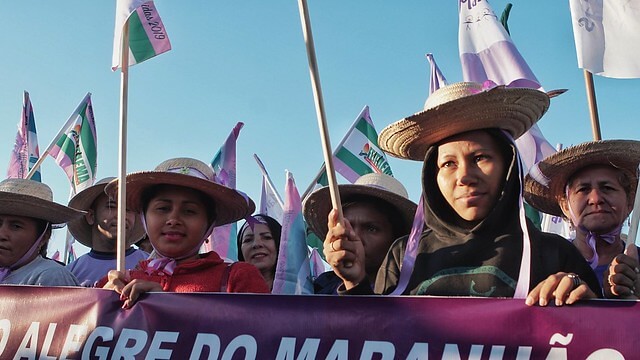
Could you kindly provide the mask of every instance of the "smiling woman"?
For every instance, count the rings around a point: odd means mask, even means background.
[[[257,267],[260,271],[270,289],[273,287],[279,250],[282,226],[276,220],[269,216],[262,214],[258,214],[250,217],[242,226],[237,236],[238,254],[238,260],[247,262]]]

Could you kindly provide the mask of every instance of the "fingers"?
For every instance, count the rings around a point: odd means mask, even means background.
[[[112,270],[107,273],[108,282],[102,287],[108,289],[112,289],[119,293],[122,293],[122,290],[129,281],[129,271],[121,272],[116,270]]]
[[[124,287],[120,297],[121,300],[123,300],[123,309],[129,309],[135,304],[142,294],[149,292],[156,291],[163,291],[163,290],[160,284],[152,281],[141,280],[139,279],[135,279],[130,282]]]
[[[530,293],[527,298],[525,303],[529,306],[535,305],[537,302],[539,306],[547,306],[552,299],[553,299],[556,306],[570,305],[581,299],[594,298],[596,297],[595,293],[580,279],[578,275],[570,273],[559,272],[559,273],[551,275],[546,279],[537,285]]]
[[[606,279],[609,292],[616,297],[637,299],[636,290],[640,285],[638,264],[637,260],[626,255],[618,255],[612,262],[609,268],[609,273]]]

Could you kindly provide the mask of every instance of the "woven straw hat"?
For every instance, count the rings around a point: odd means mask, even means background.
[[[94,185],[87,188],[75,195],[70,201],[68,206],[77,209],[85,211],[90,210],[94,202],[100,195],[105,194],[105,188],[109,182],[113,181],[116,177],[108,177],[98,181]],[[72,221],[67,224],[69,230],[74,238],[84,245],[88,247],[92,248],[92,225],[89,224],[83,216]],[[141,221],[136,216],[136,221],[129,237],[126,242],[127,246],[132,245],[143,237],[145,232]]]
[[[60,204],[53,202],[53,195],[50,187],[45,184],[31,180],[15,178],[0,181],[0,214],[8,215],[29,217],[44,220],[52,224],[62,224],[81,216],[85,213]]]
[[[631,188],[634,193],[638,183],[637,169],[640,159],[640,141],[628,140],[603,140],[584,143],[570,147],[551,155],[535,165],[525,179],[525,199],[530,205],[547,214],[558,216],[564,216],[559,203],[559,199],[564,193],[567,182],[578,170],[591,165],[609,165],[619,169],[631,180]]]
[[[508,88],[500,85],[486,90],[482,84],[470,82],[459,82],[440,88],[431,94],[425,103],[424,110],[385,127],[380,133],[378,142],[381,149],[398,158],[422,161],[429,147],[451,136],[468,131],[490,128],[499,128],[507,131],[516,139],[525,132],[542,117],[549,107],[549,96],[545,93],[534,89],[524,88]]]
[[[367,196],[385,201],[392,206],[395,210],[394,216],[399,216],[403,218],[403,222],[407,225],[406,234],[410,232],[417,205],[408,199],[408,194],[404,186],[397,179],[385,174],[372,173],[361,176],[354,184],[338,185],[341,198],[343,202],[354,196]],[[328,231],[327,221],[328,215],[333,207],[330,197],[329,187],[327,186],[313,192],[305,201],[303,205],[303,213],[308,225],[314,233],[323,240]]]
[[[145,171],[128,174],[126,178],[127,183],[126,194],[128,208],[141,212],[142,193],[148,188],[155,185],[174,185],[197,190],[205,194],[214,202],[216,214],[215,225],[218,226],[237,221],[251,214],[255,209],[255,203],[243,193],[214,182],[214,173],[210,166],[198,160],[191,158],[174,158],[165,161],[158,165],[154,171]],[[110,194],[117,191],[117,178],[108,184],[105,191]]]

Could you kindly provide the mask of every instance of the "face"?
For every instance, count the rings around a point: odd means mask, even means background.
[[[37,221],[31,218],[20,216],[0,215],[0,266],[7,267],[16,263],[33,245],[39,236],[38,230]]]
[[[241,251],[245,261],[255,266],[263,273],[275,273],[276,262],[278,257],[275,240],[268,226],[264,224],[256,223],[253,230],[248,226],[243,232],[242,236]]]
[[[597,166],[579,170],[568,185],[568,202],[564,199],[559,202],[566,217],[571,218],[570,206],[576,218],[577,224],[595,233],[605,234],[615,229],[621,225],[630,213],[631,207],[626,191],[620,182],[620,171],[608,166]]]
[[[114,251],[116,246],[117,232],[117,203],[115,199],[111,199],[104,194],[96,198],[91,208],[85,216],[86,220],[92,227],[94,249],[105,251]],[[136,221],[134,212],[127,210],[125,217],[125,223],[126,229],[125,234],[128,239]]]
[[[358,236],[362,240],[365,252],[366,265],[366,270],[367,274],[376,274],[386,255],[389,248],[394,240],[392,225],[387,216],[379,211],[368,203],[355,203],[343,209],[343,215],[349,222]]]
[[[155,248],[162,254],[168,257],[182,257],[190,254],[199,246],[209,226],[207,212],[204,202],[200,200],[201,194],[195,190],[179,187],[168,187],[160,190],[149,201],[145,214],[149,239]]]
[[[495,140],[487,133],[483,131],[473,131],[451,137],[438,147],[437,162],[437,184],[443,196],[456,213],[466,221],[479,221],[485,218],[493,208],[500,194],[505,173],[505,160]]]

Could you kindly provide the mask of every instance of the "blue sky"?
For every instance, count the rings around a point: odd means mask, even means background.
[[[315,176],[323,160],[297,1],[177,1],[155,0],[174,50],[131,68],[129,82],[128,172],[152,169],[165,159],[188,155],[209,162],[238,120],[246,123],[238,141],[238,187],[259,202],[261,176],[252,154],[259,154],[282,194],[286,168],[293,173],[301,193]],[[428,92],[429,67],[424,55],[430,51],[449,82],[462,81],[458,50],[457,1],[351,1],[309,0],[309,7],[330,135],[333,145],[337,144],[365,104],[370,106],[372,119],[378,131],[390,123],[421,110]],[[0,164],[8,164],[20,115],[23,89],[31,93],[41,150],[46,147],[87,91],[92,93],[98,138],[98,178],[117,175],[119,90],[120,76],[110,70],[113,35],[115,1],[89,1],[71,0],[51,2],[25,0],[0,3],[3,56],[0,60],[0,155]],[[514,1],[509,23],[512,38],[545,89],[568,88],[569,92],[553,100],[550,110],[538,125],[551,143],[569,145],[592,140],[583,73],[577,66],[568,1],[541,0],[537,1]],[[603,139],[640,139],[637,110],[640,81],[594,77]],[[417,201],[420,191],[420,163],[390,158],[393,173],[406,186],[413,201]],[[43,163],[43,181],[52,187],[57,202],[67,203],[70,185],[62,171],[50,157]],[[498,15],[508,1],[492,0],[491,5]],[[52,242],[51,253],[62,246],[60,241]]]

